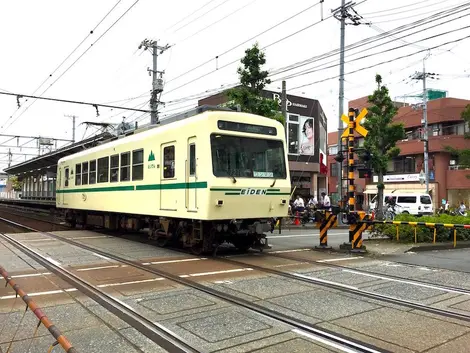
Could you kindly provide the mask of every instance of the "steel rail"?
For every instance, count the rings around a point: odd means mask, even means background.
[[[465,295],[470,295],[470,289],[461,288],[452,286],[448,286],[420,280],[412,278],[401,277],[399,276],[381,273],[381,272],[370,271],[347,266],[330,263],[320,262],[317,260],[301,259],[293,257],[287,255],[275,254],[271,254],[268,252],[261,255],[263,256],[274,257],[301,262],[305,262],[313,265],[317,265],[328,268],[335,268],[350,271],[350,273],[362,274],[372,276],[370,277],[378,276],[385,280],[407,282],[410,284],[423,285],[430,287],[431,289],[435,289]],[[417,267],[421,267],[420,266],[409,264],[406,265]],[[439,267],[434,269],[440,269]]]
[[[0,220],[44,235],[50,237],[91,252],[101,255],[119,262],[159,276],[180,284],[184,286],[192,288],[251,311],[262,315],[296,328],[297,332],[304,333],[305,336],[314,336],[318,340],[327,341],[326,345],[330,345],[346,352],[377,353],[392,353],[387,350],[379,350],[373,345],[365,343],[317,326],[306,321],[300,320],[288,315],[280,313],[244,299],[235,296],[173,274],[168,272],[145,266],[138,262],[126,259],[111,253],[106,252],[89,246],[51,233],[38,231],[30,227],[6,219],[0,218]]]
[[[392,304],[404,306],[414,309],[420,310],[446,317],[457,319],[470,322],[470,315],[461,314],[453,311],[432,307],[427,305],[382,294],[364,290],[353,286],[330,281],[301,274],[285,272],[263,267],[258,265],[254,265],[240,261],[230,259],[223,257],[217,258],[225,262],[238,265],[249,266],[256,270],[295,280],[317,285],[324,286],[329,288],[346,292],[376,300],[384,301]]]
[[[91,284],[49,260],[47,258],[8,235],[0,233],[0,236],[12,245],[77,289],[129,324],[161,347],[170,352],[181,353],[197,353],[202,351],[192,347],[181,338],[160,324],[154,323],[141,315],[128,305],[108,294],[98,289]],[[19,223],[14,225],[20,227]]]

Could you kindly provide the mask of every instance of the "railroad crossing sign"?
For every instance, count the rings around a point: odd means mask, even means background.
[[[368,134],[368,130],[366,129],[361,125],[360,124],[363,119],[364,119],[368,112],[366,108],[364,108],[356,118],[354,122],[354,130],[364,137]],[[349,126],[349,117],[343,114],[341,118],[342,121]],[[342,139],[348,137],[349,133],[349,128],[347,127],[344,131],[342,135]]]

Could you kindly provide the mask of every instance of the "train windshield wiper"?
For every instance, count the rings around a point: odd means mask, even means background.
[[[233,183],[236,183],[237,181],[234,175],[235,173],[235,171],[231,171],[233,172],[229,173],[229,175],[232,179]]]
[[[274,187],[275,183],[276,183],[277,179],[274,179],[274,180],[270,187],[272,187],[270,188]]]

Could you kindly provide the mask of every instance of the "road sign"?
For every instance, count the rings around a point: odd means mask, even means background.
[[[368,112],[367,109],[364,108],[361,112],[356,118],[354,124],[354,130],[358,133],[364,137],[366,137],[368,133],[368,130],[366,129],[361,125],[360,124],[363,119],[364,119]],[[343,114],[341,118],[341,119],[345,124],[349,125],[349,117]],[[349,133],[349,128],[347,127],[344,131],[342,135],[343,139],[344,138],[348,137]]]

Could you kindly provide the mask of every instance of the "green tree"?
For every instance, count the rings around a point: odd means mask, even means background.
[[[17,176],[13,176],[9,178],[9,182],[11,183],[11,186],[14,191],[21,191],[22,189],[22,182],[19,181]]]
[[[369,131],[364,141],[364,147],[371,155],[370,163],[374,171],[378,177],[378,182],[377,187],[378,191],[377,200],[377,206],[380,212],[383,208],[383,192],[384,186],[383,179],[384,173],[386,173],[388,164],[391,159],[399,155],[400,149],[396,146],[396,142],[405,138],[405,132],[403,124],[393,123],[393,119],[398,111],[390,97],[388,88],[382,84],[382,80],[381,76],[377,74],[375,80],[377,84],[377,88],[372,95],[368,96],[368,102],[370,105],[366,119],[363,125]]]
[[[266,85],[271,83],[271,80],[267,78],[269,73],[265,70],[262,70],[262,66],[266,63],[265,54],[259,48],[257,43],[245,51],[245,55],[241,62],[244,65],[237,69],[241,85],[227,91],[227,96],[232,104],[240,106],[242,111],[274,119],[284,123],[284,118],[279,112],[279,106],[277,101],[263,97],[261,94]]]

